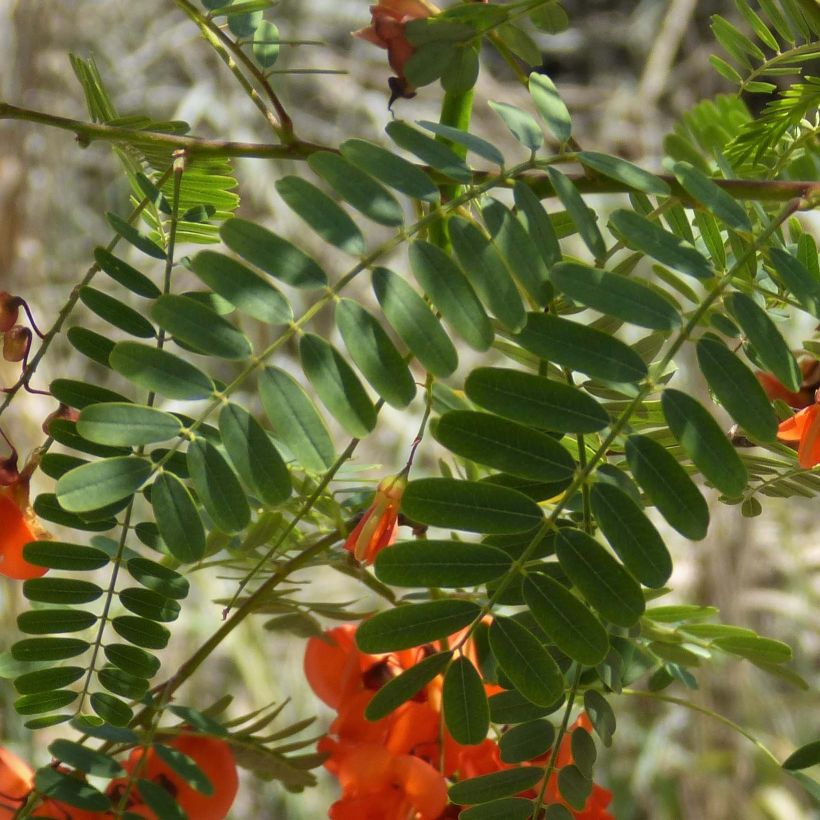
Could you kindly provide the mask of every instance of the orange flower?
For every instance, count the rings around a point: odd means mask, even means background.
[[[0,486],[0,574],[13,579],[22,580],[40,577],[47,571],[45,567],[40,567],[29,563],[23,556],[23,548],[28,542],[50,538],[49,534],[39,525],[29,503],[28,479],[18,476],[14,482],[5,486]]]
[[[798,462],[804,469],[809,469],[820,463],[820,389],[815,396],[815,403],[801,410],[790,418],[780,424],[778,430],[778,439],[787,442],[798,442]]]
[[[378,552],[395,541],[401,499],[407,484],[407,478],[402,474],[383,479],[378,486],[374,501],[345,541],[344,548],[351,552],[357,560],[366,564],[372,564]]]
[[[227,815],[238,792],[238,777],[234,757],[229,744],[220,739],[189,732],[184,732],[164,743],[191,758],[210,781],[214,790],[209,796],[191,787],[157,755],[153,747],[135,749],[123,765],[127,772],[133,771],[145,755],[145,761],[139,772],[139,777],[153,782],[165,788],[192,820],[223,820]],[[143,804],[137,788],[133,786],[129,796],[127,812],[154,820],[158,820],[154,812]],[[115,804],[126,781],[119,779],[111,782],[108,792]]]
[[[390,105],[399,97],[410,98],[415,95],[415,90],[404,75],[405,65],[415,50],[407,38],[405,31],[406,24],[412,20],[425,18],[439,13],[440,9],[425,0],[379,0],[378,4],[370,7],[371,15],[371,25],[352,33],[354,36],[367,41],[387,50],[389,64],[397,76],[390,79],[389,84],[392,93],[390,101]]]

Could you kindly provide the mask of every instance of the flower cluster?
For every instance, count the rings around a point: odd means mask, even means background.
[[[230,746],[223,740],[189,732],[183,732],[164,743],[191,759],[209,780],[213,788],[209,795],[194,789],[173,769],[160,759],[152,747],[147,750],[136,748],[122,765],[126,773],[158,785],[170,794],[191,820],[223,820],[227,815],[238,791],[238,778],[236,766]],[[34,785],[34,773],[30,766],[10,751],[0,748],[0,818],[12,818],[25,803]],[[116,807],[124,800],[125,808],[130,816],[161,820],[144,801],[136,785],[126,792],[128,779],[124,777],[113,780],[108,788],[108,795]],[[32,811],[31,816],[58,818],[62,820],[102,820],[114,817],[113,811],[93,812],[80,809],[55,800],[44,800]]]
[[[365,709],[381,686],[439,649],[429,645],[384,655],[371,655],[360,652],[355,645],[355,627],[345,624],[308,641],[304,662],[306,678],[317,696],[338,713],[327,734],[319,743],[319,751],[328,755],[324,766],[338,778],[343,794],[328,810],[331,820],[436,820],[458,816],[459,808],[448,804],[447,781],[466,779],[510,768],[500,758],[498,743],[488,738],[476,745],[457,744],[443,724],[441,712],[442,679],[440,675],[387,717],[374,721],[366,720]],[[573,816],[582,820],[613,820],[606,810],[612,794],[596,784],[582,812],[571,810]],[[563,736],[556,758],[557,769],[571,763],[571,732]],[[544,789],[548,801],[561,803],[555,771]],[[583,714],[571,729],[590,726]],[[468,657],[476,652],[469,642],[463,647]],[[502,690],[498,686],[486,685],[488,695]],[[535,797],[541,787],[537,786],[523,796]],[[461,635],[451,636],[450,643],[457,643]],[[544,766],[546,758],[531,762]]]

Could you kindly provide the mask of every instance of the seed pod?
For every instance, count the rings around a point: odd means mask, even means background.
[[[0,332],[4,333],[10,330],[17,322],[21,300],[6,291],[0,291]]]
[[[3,340],[3,357],[6,361],[13,362],[19,362],[24,360],[27,356],[30,348],[32,336],[31,330],[20,325],[15,325],[5,332]]]

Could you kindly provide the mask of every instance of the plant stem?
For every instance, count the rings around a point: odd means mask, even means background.
[[[781,764],[775,755],[760,741],[756,737],[739,725],[731,720],[705,707],[701,707],[686,700],[653,692],[623,688],[619,694],[630,696],[644,697],[681,706],[717,720],[749,740],[756,746],[780,769]]]

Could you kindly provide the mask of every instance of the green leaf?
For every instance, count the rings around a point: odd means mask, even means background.
[[[551,747],[555,738],[555,731],[551,723],[545,720],[538,719],[508,729],[501,737],[499,743],[500,758],[505,763],[519,763],[529,761],[544,755]]]
[[[709,509],[702,494],[672,454],[661,444],[646,436],[634,434],[627,438],[625,450],[628,463],[635,479],[669,524],[684,536],[693,540],[702,540],[707,533],[709,522]]]
[[[94,251],[94,257],[98,266],[115,281],[130,291],[140,296],[151,299],[158,297],[162,291],[146,276],[102,247],[97,247]]]
[[[494,800],[464,809],[458,815],[460,820],[527,820],[531,817],[533,809],[533,802],[528,799],[517,797],[508,797]]]
[[[79,352],[104,367],[109,367],[109,356],[114,346],[114,341],[100,334],[80,326],[73,326],[67,332],[67,337],[71,345]]]
[[[692,245],[634,211],[616,210],[610,217],[611,223],[629,246],[653,258],[675,270],[699,279],[707,279],[715,275],[708,261]]]
[[[567,527],[559,529],[556,538],[556,553],[562,569],[588,602],[607,620],[619,626],[627,628],[635,624],[643,613],[645,608],[644,599],[639,585],[629,573],[618,563],[602,545],[589,535],[579,530]]]
[[[428,587],[461,588],[474,586],[496,579],[510,569],[512,560],[508,554],[496,548],[480,544],[445,540],[422,540],[398,543],[378,553],[375,564],[376,575],[383,583],[405,587]]]
[[[436,653],[425,658],[390,680],[378,689],[365,708],[365,717],[371,721],[379,720],[394,711],[398,706],[414,697],[418,692],[444,670],[452,658],[453,653],[448,651]]]
[[[516,690],[510,690],[497,693],[489,698],[491,721],[496,724],[500,725],[524,723],[547,715],[561,707],[563,698],[559,699],[548,707],[537,706],[525,698]]]
[[[147,679],[135,676],[129,672],[111,666],[107,666],[97,672],[97,677],[101,685],[110,692],[125,698],[138,699],[144,696],[148,689],[150,683]]]
[[[109,530],[116,526],[116,519],[108,516],[100,518],[89,519],[90,513],[83,517],[64,511],[57,500],[56,495],[41,493],[35,500],[33,507],[38,518],[56,523],[62,526],[83,531],[98,532]]]
[[[332,440],[325,424],[302,387],[286,372],[277,368],[266,368],[260,377],[259,386],[262,403],[266,414],[270,420],[278,437],[283,441],[305,469],[315,471],[324,471],[332,465],[335,459],[335,452]]]
[[[571,137],[571,118],[566,105],[560,96],[552,80],[544,74],[533,71],[529,76],[529,91],[542,118],[559,143],[566,143]]]
[[[548,269],[562,258],[561,250],[553,223],[537,197],[529,186],[523,180],[517,180],[514,186],[514,197],[519,220],[538,249],[542,259]]]
[[[427,121],[419,121],[417,124],[429,131],[448,140],[464,147],[488,161],[503,167],[504,163],[503,154],[493,145],[482,138],[458,128],[435,122]]]
[[[571,744],[572,756],[575,764],[581,772],[583,776],[591,780],[593,775],[593,770],[594,764],[597,758],[597,750],[593,739],[590,733],[585,729],[581,727],[577,727],[572,733],[571,738]]]
[[[566,449],[551,436],[520,424],[488,413],[468,411],[451,411],[440,417],[433,430],[435,439],[453,453],[513,475],[549,482],[571,479],[575,469],[575,462]]]
[[[37,541],[28,543],[24,548],[23,557],[30,563],[52,569],[58,569],[78,572],[91,571],[103,567],[109,563],[110,559],[106,553],[94,547],[89,547],[58,541]]]
[[[12,645],[11,652],[14,659],[25,662],[55,661],[75,657],[84,653],[91,646],[88,641],[75,638],[63,638],[50,637],[46,638],[34,638],[21,640]]]
[[[80,299],[91,311],[104,320],[128,334],[141,338],[152,338],[156,335],[153,325],[141,314],[110,295],[89,286],[80,287],[79,295]]]
[[[556,3],[550,3],[534,8],[530,13],[530,19],[533,25],[538,29],[550,34],[558,34],[566,30],[569,26],[569,19],[566,12],[560,4]]]
[[[564,678],[555,661],[535,635],[515,620],[506,617],[496,616],[490,626],[489,633],[490,648],[500,667],[513,685],[526,698],[539,706],[549,706],[561,697],[564,687]]]
[[[416,386],[407,364],[379,322],[353,299],[341,299],[335,306],[335,320],[351,359],[374,389],[391,405],[400,409],[406,407],[415,396]]]
[[[86,668],[73,666],[59,667],[42,669],[21,675],[14,680],[14,686],[21,695],[37,694],[43,692],[51,692],[70,685],[86,674]]]
[[[327,284],[327,276],[315,260],[290,242],[274,234],[265,228],[247,220],[236,218],[225,220],[220,229],[220,236],[225,244],[244,259],[270,275],[294,287],[309,290],[321,288]],[[193,269],[200,276],[197,261],[202,254],[194,258]]]
[[[661,588],[666,582],[672,573],[672,560],[660,534],[635,501],[620,488],[610,483],[598,482],[591,488],[590,499],[593,512],[602,531],[613,549],[629,570],[640,582],[651,588]]]
[[[604,241],[596,222],[595,214],[589,209],[575,186],[569,178],[561,172],[551,166],[546,169],[556,194],[564,206],[570,218],[577,228],[582,239],[597,261],[605,257],[607,250]]]
[[[384,268],[375,268],[372,274],[373,289],[387,320],[402,340],[413,352],[422,366],[436,376],[446,378],[457,368],[458,358],[456,350],[440,323],[423,299],[398,275]]]
[[[182,563],[191,563],[201,560],[205,553],[205,531],[196,506],[188,490],[178,477],[167,471],[162,471],[152,486],[151,501],[159,533],[172,556]]]
[[[342,143],[340,149],[343,157],[365,172],[370,174],[383,183],[403,193],[411,198],[433,203],[439,201],[439,191],[428,175],[416,166],[399,156],[378,145],[358,139],[351,139]]]
[[[106,218],[113,230],[129,243],[147,255],[157,259],[166,260],[166,252],[150,239],[142,234],[135,228],[116,214],[108,211]]]
[[[131,587],[119,591],[120,603],[127,609],[135,614],[160,622],[172,622],[178,618],[181,608],[179,603],[147,588],[137,587]]]
[[[164,762],[186,785],[204,795],[209,796],[214,794],[214,784],[191,757],[174,748],[161,743],[154,743],[152,747],[158,758]]]
[[[319,151],[310,156],[308,162],[312,170],[324,179],[342,199],[376,223],[389,226],[401,226],[404,221],[404,215],[401,205],[389,191],[367,174],[338,154],[328,151]]]
[[[98,599],[103,593],[102,588],[97,584],[85,581],[63,578],[47,577],[26,580],[23,585],[23,594],[28,600],[40,602],[67,605],[88,603]]]
[[[491,346],[494,336],[491,324],[472,286],[450,256],[436,246],[423,240],[417,240],[410,245],[409,256],[415,278],[444,318],[462,337],[469,346],[478,351],[485,351]]]
[[[80,410],[90,404],[106,402],[125,402],[129,400],[120,394],[105,388],[79,381],[68,379],[56,379],[51,383],[50,388],[53,398],[69,406]],[[61,423],[67,426],[72,424],[66,420],[56,419],[51,425],[57,425]],[[70,429],[75,429],[73,424]],[[99,453],[107,455],[111,453]]]
[[[169,413],[147,406],[128,403],[106,403],[90,405],[83,409],[77,422],[77,429],[80,434],[89,440],[105,445],[134,447],[172,439],[179,435],[183,425],[179,419]]]
[[[44,692],[21,696],[14,701],[14,708],[19,715],[34,715],[58,710],[71,703],[79,696],[78,692],[59,690],[56,691]]]
[[[171,294],[165,294],[155,301],[150,310],[151,317],[176,340],[192,346],[196,351],[216,357],[232,360],[244,360],[251,356],[253,351],[249,340],[229,322],[201,302],[186,296]]]
[[[501,203],[494,199],[490,199],[480,210],[492,240],[505,260],[510,271],[521,285],[538,305],[545,305],[553,294],[547,269],[534,242],[522,223]]]
[[[815,275],[794,256],[779,248],[772,248],[769,252],[772,265],[780,278],[786,286],[809,313],[816,317],[820,318],[820,278]]]
[[[721,492],[732,499],[742,495],[748,481],[748,474],[745,466],[724,432],[708,411],[695,399],[683,392],[669,388],[663,391],[661,398],[663,410],[671,431],[680,443],[684,451],[708,480]]]
[[[666,181],[632,163],[617,157],[593,151],[582,151],[577,154],[578,159],[584,166],[605,176],[623,183],[633,189],[647,194],[664,195],[670,195],[670,188]]]
[[[540,126],[531,114],[510,104],[490,100],[488,104],[502,120],[516,139],[534,154],[543,144],[543,135]]]
[[[522,424],[558,432],[590,433],[599,431],[608,425],[610,420],[607,412],[595,399],[573,386],[532,374],[511,369],[483,367],[474,369],[468,376],[465,385],[465,392],[469,399],[487,410]]]
[[[532,573],[525,578],[523,588],[524,598],[535,620],[550,640],[567,656],[587,666],[594,666],[605,658],[609,650],[609,642],[606,630],[590,610],[564,586],[549,576]]]
[[[108,778],[116,777],[124,772],[119,762],[105,754],[101,753],[75,742],[65,739],[54,740],[47,748],[53,758],[72,767],[77,770],[91,775]]]
[[[728,226],[741,231],[751,231],[751,224],[748,216],[742,205],[701,171],[687,162],[677,162],[672,167],[673,172],[682,186],[692,198],[703,205],[720,220]]]
[[[525,532],[539,525],[543,518],[541,509],[525,495],[514,490],[488,484],[444,478],[430,478],[410,481],[402,498],[402,510],[411,520],[435,526],[485,533]]]
[[[147,390],[156,392],[170,399],[187,400],[197,400],[209,398],[214,388],[211,379],[196,367],[185,360],[164,350],[134,342],[121,342],[116,344],[110,356],[109,362],[112,368],[134,384]]]
[[[300,177],[290,175],[278,179],[275,184],[277,191],[288,206],[313,230],[323,239],[341,250],[354,256],[362,255],[366,249],[364,236],[349,215],[332,199],[318,188]]]
[[[803,380],[802,374],[794,356],[774,323],[762,308],[757,305],[753,299],[743,293],[733,292],[724,297],[724,302],[755,351],[761,362],[777,379],[791,391],[799,391]]]
[[[278,27],[273,23],[263,19],[256,30],[253,45],[253,54],[256,61],[263,69],[270,68],[275,64],[279,56],[280,50],[279,39],[280,41],[280,33]]]
[[[160,667],[160,660],[148,652],[135,646],[114,643],[105,645],[104,652],[107,660],[116,666],[132,674],[143,678],[150,679],[156,675]]]
[[[568,765],[561,768],[558,773],[558,788],[561,795],[571,806],[577,809],[583,809],[588,799],[592,789],[592,781],[584,776],[578,767],[574,765]]]
[[[73,776],[64,773],[52,766],[46,766],[36,771],[34,779],[34,786],[42,795],[68,805],[90,812],[107,812],[111,807],[110,800],[91,785]],[[65,816],[70,816],[67,812]]]
[[[702,372],[714,394],[727,411],[751,437],[759,441],[768,442],[774,441],[777,433],[778,421],[773,409],[761,385],[748,367],[719,340],[713,337],[703,337],[697,343],[697,358]]]
[[[801,747],[794,752],[783,762],[782,767],[788,770],[798,770],[811,767],[820,763],[820,739],[809,743]]]
[[[516,342],[535,355],[590,376],[614,382],[638,382],[647,376],[647,367],[638,354],[624,343],[601,331],[551,314],[529,313],[526,326],[523,331],[514,337]]]
[[[245,494],[236,475],[220,451],[212,444],[204,438],[197,438],[189,445],[187,453],[187,462],[193,486],[202,504],[218,528],[228,533],[241,531],[249,524],[250,512]]]
[[[511,52],[528,66],[540,65],[544,59],[540,47],[526,30],[511,22],[507,22],[498,26],[496,32],[501,41]]]
[[[293,315],[291,307],[284,295],[266,280],[239,262],[225,255],[211,251],[202,251],[190,260],[189,267],[205,285],[247,315],[266,323],[275,325],[286,324],[292,320]],[[239,347],[243,344],[249,347],[248,340],[240,341],[235,328],[224,320],[217,317],[218,329],[209,331],[218,335],[218,342]],[[185,339],[204,350],[203,344],[195,339]],[[200,311],[208,309],[200,305]],[[172,297],[178,300],[185,297]],[[156,321],[162,322],[155,316]]]
[[[452,217],[448,224],[451,240],[462,269],[484,304],[488,306],[492,313],[509,329],[514,332],[520,330],[525,322],[525,314],[520,295],[505,263],[495,246],[475,224],[461,217]]]
[[[64,633],[82,631],[97,623],[97,616],[91,612],[61,608],[63,609],[39,609],[23,612],[17,618],[17,626],[22,633],[39,635],[54,633]]]
[[[560,262],[553,267],[550,276],[553,285],[575,301],[600,312],[638,326],[661,330],[672,330],[680,326],[681,318],[673,304],[657,291],[624,276],[574,262]]]
[[[735,636],[715,639],[711,645],[754,662],[759,662],[779,664],[784,663],[792,659],[792,651],[790,645],[777,640],[755,636]]]
[[[468,625],[481,614],[480,606],[470,601],[457,599],[446,599],[437,601],[400,606],[380,613],[361,623],[356,632],[356,641],[360,651],[370,654],[394,651],[416,647],[449,636]]]
[[[261,9],[269,8],[271,4],[270,0],[240,0],[234,3],[227,8],[223,7],[223,12],[227,17],[228,26],[231,32],[238,38],[246,38],[253,37],[263,18]]]
[[[484,803],[503,797],[514,795],[533,787],[544,775],[543,767],[529,766],[503,770],[457,782],[449,790],[451,802],[461,805],[468,805]]]
[[[91,462],[72,469],[58,481],[56,490],[60,505],[69,512],[85,512],[97,509],[133,495],[145,482],[152,473],[152,464],[147,459],[129,456],[121,456]]]
[[[331,345],[316,334],[307,333],[302,335],[299,342],[299,352],[303,370],[320,399],[345,430],[356,438],[364,438],[376,425],[376,411],[368,395],[354,371],[340,353]]]
[[[171,598],[182,600],[187,596],[189,589],[189,582],[181,574],[170,568],[145,558],[136,557],[129,560],[127,564],[127,568],[132,577],[144,586]]]
[[[587,689],[583,696],[584,709],[592,724],[593,728],[607,748],[611,746],[612,738],[616,729],[616,719],[612,708],[604,697],[594,689]]]
[[[472,181],[472,172],[465,164],[461,157],[448,146],[432,138],[405,122],[397,120],[393,120],[386,126],[385,130],[389,137],[400,147],[415,155],[425,163],[445,175],[459,182],[468,183]]]
[[[290,496],[292,491],[290,474],[285,463],[267,433],[251,414],[237,404],[229,403],[224,406],[219,416],[219,428],[223,444],[239,476],[258,498],[271,507],[285,502]]]
[[[445,674],[442,693],[442,710],[446,727],[456,742],[465,745],[477,745],[486,738],[490,723],[488,703],[481,677],[467,657],[461,656],[453,661]]]
[[[133,716],[133,710],[125,703],[116,696],[103,692],[94,692],[89,699],[93,710],[98,715],[104,720],[114,726],[125,726],[129,723]]]
[[[115,632],[126,640],[140,647],[148,649],[164,649],[170,637],[170,631],[165,627],[148,619],[136,616],[122,615],[112,619],[111,624]]]
[[[441,76],[441,84],[445,91],[451,94],[465,94],[471,90],[477,81],[479,72],[479,49],[477,45],[469,44],[455,48],[450,61]]]

